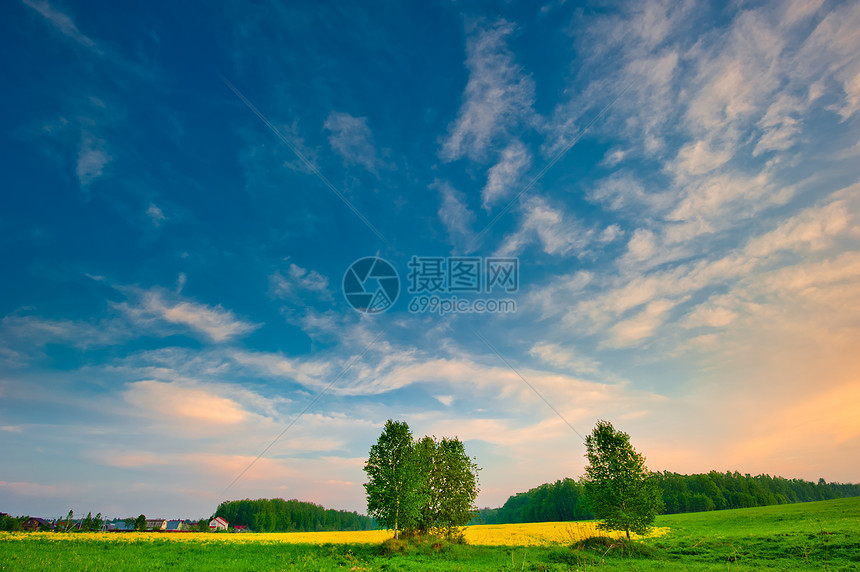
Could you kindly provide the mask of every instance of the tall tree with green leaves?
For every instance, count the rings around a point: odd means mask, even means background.
[[[586,457],[588,461],[582,483],[595,516],[600,522],[597,528],[605,530],[624,530],[629,541],[631,532],[643,534],[649,530],[655,518],[663,509],[662,492],[646,465],[644,456],[636,451],[631,444],[629,435],[614,428],[609,421],[599,420],[591,434],[586,439]]]
[[[440,441],[430,437],[424,437],[416,443],[416,461],[422,476],[423,502],[418,521],[418,532],[422,534],[440,533],[450,538],[458,537],[459,528],[469,523],[476,511],[474,503],[479,491],[477,474],[479,469],[465,451],[463,443],[458,438],[444,438]]]
[[[440,516],[442,499],[441,494],[441,482],[440,475],[437,469],[440,463],[440,457],[438,444],[434,438],[426,436],[415,443],[415,460],[421,480],[419,486],[423,493],[423,503],[416,522],[417,532],[423,535],[430,534],[437,525]]]
[[[436,525],[448,537],[459,536],[459,529],[470,521],[476,512],[474,502],[479,492],[478,475],[479,468],[467,454],[463,442],[456,438],[443,438],[437,448],[437,460],[436,471],[438,476],[436,485],[440,499]]]
[[[364,467],[369,480],[364,486],[367,494],[368,514],[372,516],[385,528],[394,530],[395,538],[399,538],[400,530],[415,530],[424,498],[421,483],[422,479],[415,457],[415,447],[410,430],[406,422],[388,420],[376,444],[371,447],[369,457]]]
[[[135,521],[135,525],[134,529],[137,531],[146,531],[146,518],[144,514],[140,514]]]

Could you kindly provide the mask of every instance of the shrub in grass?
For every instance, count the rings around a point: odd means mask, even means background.
[[[664,555],[660,549],[654,546],[621,538],[615,538],[604,536],[595,536],[583,540],[573,545],[573,551],[578,552],[590,552],[602,558],[637,558],[662,559]]]
[[[387,556],[398,554],[403,554],[407,552],[409,547],[409,542],[402,538],[391,538],[384,541],[379,547],[379,551],[380,555]]]

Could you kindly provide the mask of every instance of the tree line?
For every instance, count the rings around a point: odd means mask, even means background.
[[[225,501],[219,505],[213,517],[222,517],[229,522],[231,526],[242,525],[255,532],[296,532],[372,530],[376,528],[372,518],[352,512],[340,510],[328,509],[314,503],[276,498],[268,499]]]
[[[407,422],[388,420],[376,444],[372,446],[364,468],[369,480],[364,486],[367,494],[368,513],[384,528],[393,530],[396,539],[402,531],[408,536],[439,534],[451,539],[462,539],[460,528],[470,522],[475,510],[473,504],[478,492],[478,468],[466,453],[463,443],[457,438],[424,437],[414,441]]]
[[[666,514],[762,506],[860,496],[860,484],[827,483],[822,478],[816,483],[799,479],[790,479],[765,474],[754,476],[737,472],[716,472],[687,475],[665,471],[652,473],[652,477],[661,489]],[[552,483],[548,483],[511,496],[500,508],[481,508],[470,524],[496,524],[582,520],[590,520],[594,518],[581,483],[571,478],[566,478]]]
[[[565,478],[554,483],[547,483],[509,497],[501,508],[481,508],[470,524],[498,524],[587,520],[593,519],[593,514],[587,502],[582,485],[572,478]]]
[[[722,473],[715,471],[701,474],[685,475],[666,471],[654,473],[654,478],[662,489],[666,514],[751,507],[802,502],[806,502],[860,496],[860,484],[827,483],[823,478],[816,483],[799,479],[790,479],[764,474],[753,476],[735,471]]]

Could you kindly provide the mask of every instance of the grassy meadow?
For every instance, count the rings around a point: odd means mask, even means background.
[[[423,570],[712,570],[860,570],[860,497],[810,503],[711,512],[660,516],[654,533],[629,545],[617,536],[600,536],[592,523],[573,522],[475,526],[466,529],[467,546],[435,541],[412,544],[393,541],[387,531],[253,534],[218,534],[94,533],[88,534],[0,533],[0,570],[74,569],[79,570],[228,570],[251,571],[282,570],[416,571]]]

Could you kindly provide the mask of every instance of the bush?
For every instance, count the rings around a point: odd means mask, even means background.
[[[431,556],[443,553],[449,553],[456,547],[466,546],[466,539],[462,534],[452,537],[412,534],[395,539],[391,538],[383,542],[379,547],[379,554],[386,556],[398,554],[408,555],[417,554]]]
[[[573,545],[574,551],[587,551],[592,552],[601,558],[608,557],[639,558],[646,558],[659,559],[663,553],[657,548],[640,542],[629,540],[625,538],[614,538],[606,536],[597,536],[585,539]]]
[[[386,556],[397,554],[403,554],[407,553],[409,546],[409,542],[402,538],[399,539],[391,538],[382,543],[380,546],[380,554]]]

